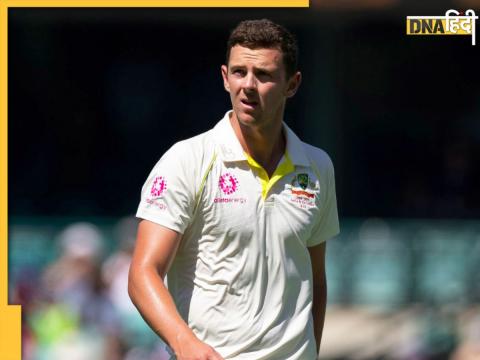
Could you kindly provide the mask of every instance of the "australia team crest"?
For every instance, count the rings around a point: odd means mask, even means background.
[[[309,184],[309,178],[308,174],[303,173],[296,175],[296,179],[298,183],[303,190],[306,190]]]
[[[313,181],[310,177],[308,173],[299,173],[295,174],[290,183],[285,185],[286,189],[289,194],[292,201],[298,203],[303,207],[308,207],[315,206],[315,198],[318,193],[319,189],[319,185],[318,181]]]

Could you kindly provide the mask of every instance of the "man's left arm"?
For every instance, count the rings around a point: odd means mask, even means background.
[[[317,352],[319,351],[323,331],[326,308],[327,296],[327,285],[325,267],[326,240],[318,245],[310,247],[308,247],[312,265],[313,279],[313,305],[312,309],[314,326],[314,331],[317,347]]]

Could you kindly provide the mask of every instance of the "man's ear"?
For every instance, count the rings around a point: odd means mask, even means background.
[[[230,88],[228,82],[228,69],[227,65],[223,65],[221,66],[221,70],[224,86],[224,87],[227,92],[230,92]]]
[[[286,97],[289,98],[295,95],[301,83],[302,77],[301,73],[298,71],[293,75],[292,75],[288,81],[286,93]]]

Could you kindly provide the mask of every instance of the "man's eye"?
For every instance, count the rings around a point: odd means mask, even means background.
[[[234,69],[232,72],[233,74],[243,76],[245,73],[245,71],[241,69]]]

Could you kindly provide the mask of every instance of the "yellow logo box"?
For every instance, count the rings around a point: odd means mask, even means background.
[[[472,9],[469,9],[464,12],[460,12],[454,9],[446,10],[445,16],[407,16],[406,27],[406,35],[472,35],[472,45],[475,45],[476,38],[475,31],[476,20],[478,17]]]
[[[472,31],[468,29],[459,28],[454,31],[450,31],[449,27],[447,25],[447,20],[433,17],[427,17],[423,18],[415,17],[407,17],[407,34],[410,35],[472,35]]]

